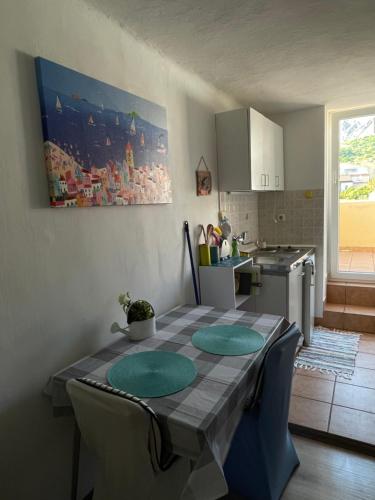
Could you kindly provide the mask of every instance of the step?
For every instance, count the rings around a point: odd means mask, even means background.
[[[360,306],[371,307],[375,307],[375,284],[369,284],[349,282],[334,282],[330,281],[327,285],[327,303],[332,304],[340,304]]]
[[[375,306],[364,306],[348,304],[325,303],[323,318],[318,318],[318,324],[325,327],[367,333],[375,333]]]

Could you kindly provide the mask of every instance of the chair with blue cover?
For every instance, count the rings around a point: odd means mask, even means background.
[[[188,458],[175,457],[161,452],[165,451],[160,424],[156,415],[148,405],[138,398],[108,386],[89,379],[72,379],[67,382],[67,389],[72,402],[77,422],[86,445],[96,459],[97,464],[93,500],[178,500],[188,480],[191,470]]]
[[[294,323],[271,345],[266,354],[259,372],[255,393],[250,406],[245,410],[234,435],[224,467],[225,475],[230,492],[252,500],[279,500],[293,472],[300,463],[294,447],[288,427],[288,418],[295,352],[298,340],[301,334]]]

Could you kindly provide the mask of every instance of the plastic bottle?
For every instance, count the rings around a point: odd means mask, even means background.
[[[236,238],[232,238],[232,257],[238,257],[240,255],[238,247],[238,243]]]

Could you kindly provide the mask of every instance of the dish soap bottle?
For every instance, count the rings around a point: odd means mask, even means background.
[[[238,242],[236,237],[233,237],[232,240],[232,257],[239,257],[240,253],[239,254]]]

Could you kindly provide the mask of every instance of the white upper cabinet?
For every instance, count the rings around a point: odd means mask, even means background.
[[[279,126],[255,110],[251,108],[237,110],[216,114],[217,151],[218,155],[219,187],[221,191],[248,191],[252,190],[261,191],[268,190],[272,191],[284,189],[283,135],[283,129]]]
[[[252,190],[263,190],[266,183],[266,179],[264,169],[264,165],[266,160],[267,142],[267,136],[265,123],[261,114],[250,108],[246,125],[249,143],[249,159],[250,163],[249,168],[251,182],[250,183]],[[226,188],[221,190],[226,191]]]
[[[273,123],[273,134],[274,158],[274,162],[275,172],[274,170],[275,178],[275,190],[284,190],[284,157],[283,134],[283,128],[277,124]]]

